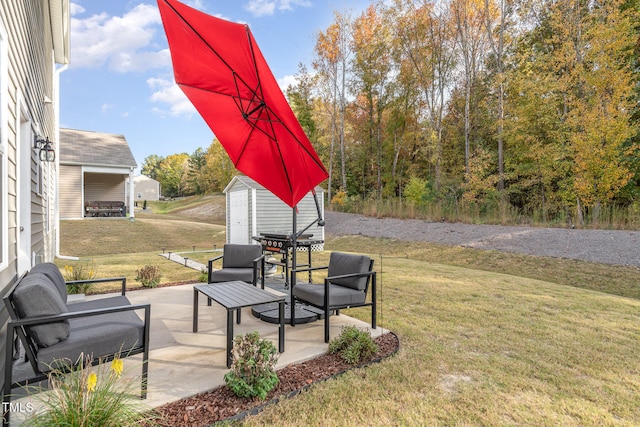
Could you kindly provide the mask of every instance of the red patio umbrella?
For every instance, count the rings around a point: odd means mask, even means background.
[[[270,191],[292,208],[317,185],[328,177],[328,173],[292,111],[257,45],[248,25],[234,23],[208,15],[174,0],[157,0],[170,48],[176,82],[194,105],[225,149],[237,169],[252,178]]]

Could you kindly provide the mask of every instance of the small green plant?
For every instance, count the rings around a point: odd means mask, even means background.
[[[207,268],[203,268],[200,273],[200,276],[198,277],[198,281],[202,283],[206,283],[208,280],[208,272]]]
[[[373,340],[368,330],[358,329],[356,326],[351,325],[343,327],[340,335],[329,342],[329,351],[332,355],[338,353],[344,361],[350,364],[355,364],[368,359],[378,352],[378,347]]]
[[[162,275],[161,275],[159,266],[150,265],[146,265],[137,271],[136,269],[136,275],[135,280],[141,283],[145,287],[153,288],[157,287],[160,282]]]
[[[278,357],[277,350],[272,342],[261,339],[257,331],[243,335],[239,335],[234,338],[233,356],[234,360],[230,371],[224,377],[225,383],[237,396],[250,398],[257,397],[264,400],[267,395],[279,382],[275,367]]]
[[[34,397],[42,403],[42,408],[28,417],[21,425],[25,427],[71,426],[78,427],[101,426],[120,426],[151,425],[152,417],[137,401],[134,389],[136,381],[121,378],[124,368],[122,359],[116,357],[110,364],[100,363],[95,368],[91,366],[92,357],[81,355],[75,368],[68,374],[55,368],[49,375],[50,391],[27,389],[31,392],[43,391]],[[52,366],[63,366],[69,362],[55,361]]]
[[[65,281],[69,281],[90,280],[96,278],[97,274],[97,270],[96,265],[92,262],[87,262],[85,263],[80,262],[72,264],[66,264],[63,268],[63,274]],[[86,283],[81,284],[67,285],[67,291],[70,294],[78,294],[87,293],[91,285]]]

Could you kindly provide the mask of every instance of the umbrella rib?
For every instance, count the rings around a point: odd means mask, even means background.
[[[219,59],[249,90],[253,92],[254,95],[257,95],[257,92],[249,86],[245,80],[241,76],[237,74],[229,64],[204,38],[182,15],[176,8],[165,0],[165,4],[174,11],[175,14],[179,17],[181,21],[189,27],[193,32],[204,44],[210,51],[216,55]],[[250,31],[246,23],[244,26],[247,33]],[[239,93],[238,86],[236,82],[236,88],[238,95]],[[253,55],[253,48],[252,53]]]
[[[315,158],[314,154],[308,148],[304,146],[300,140],[289,128],[279,117],[271,108],[267,107],[268,112],[275,118],[275,120],[270,118],[269,121],[270,123],[279,122],[282,126],[289,134],[299,145],[313,161],[319,167],[326,172],[324,165],[320,161]]]

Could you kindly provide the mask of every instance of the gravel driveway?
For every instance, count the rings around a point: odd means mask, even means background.
[[[408,220],[389,218],[377,218],[354,214],[325,211],[325,232],[331,236],[352,235],[393,238],[411,241],[421,241],[481,249],[506,251],[534,255],[574,259],[608,264],[625,265],[640,267],[640,231],[596,230],[485,225],[431,222],[420,220]]]

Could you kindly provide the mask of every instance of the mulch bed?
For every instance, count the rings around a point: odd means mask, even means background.
[[[309,387],[313,383],[331,378],[355,367],[343,361],[340,356],[327,353],[314,359],[297,364],[290,365],[278,371],[279,384],[270,392],[265,400],[241,398],[236,396],[227,386],[221,386],[216,389],[158,407],[154,411],[160,418],[157,425],[165,427],[189,427],[208,426],[219,421],[231,419],[241,419],[248,415],[259,413],[266,405],[277,403],[282,397],[290,397]],[[388,333],[374,339],[380,350],[370,360],[358,366],[362,366],[380,361],[394,354],[399,349],[399,341],[396,335],[392,333]]]

